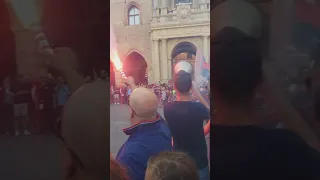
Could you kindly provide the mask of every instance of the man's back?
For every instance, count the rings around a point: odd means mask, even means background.
[[[320,158],[319,153],[312,149],[299,137],[290,131],[282,130],[268,130],[261,128],[250,126],[245,126],[241,127],[237,126],[231,126],[213,125],[211,137],[211,166],[212,172],[211,177],[218,179],[232,179],[241,177],[249,179],[319,179]]]
[[[116,158],[119,163],[128,169],[129,176],[133,180],[144,180],[144,178],[148,160],[159,153],[165,151],[172,151],[171,139],[171,135],[166,123],[159,115],[158,118],[152,121],[144,121],[138,124],[125,129],[124,130],[125,133],[130,136],[126,142],[121,148],[118,153]]]
[[[173,137],[174,143],[174,148],[179,151],[187,152],[195,161],[199,169],[204,168],[208,166],[207,151],[204,132],[203,127],[204,120],[209,119],[209,113],[207,109],[202,104],[189,101],[176,101],[169,104],[164,107],[164,115],[169,126]]]

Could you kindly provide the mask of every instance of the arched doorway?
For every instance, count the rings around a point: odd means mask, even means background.
[[[182,42],[178,44],[173,48],[171,58],[172,56],[172,67],[171,72],[173,72],[173,70],[176,64],[181,61],[185,61],[189,62],[194,68],[195,62],[195,61],[197,49],[195,45],[189,42]]]
[[[147,64],[143,56],[136,52],[131,52],[125,59],[123,63],[123,70],[127,76],[131,76],[134,77],[136,83],[138,84],[145,83],[143,84],[148,84],[148,77],[146,76]]]

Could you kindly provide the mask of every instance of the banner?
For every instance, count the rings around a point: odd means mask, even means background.
[[[199,82],[200,81],[204,78],[204,79],[209,80],[210,76],[210,63],[207,63],[203,54],[198,48],[197,50],[195,62],[195,68],[194,72],[195,80]]]

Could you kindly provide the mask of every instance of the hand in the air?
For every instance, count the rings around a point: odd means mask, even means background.
[[[133,77],[131,76],[130,76],[125,79],[125,83],[129,85],[132,89],[135,89],[136,87],[135,81]]]
[[[131,76],[127,77],[128,78],[124,81],[129,85],[135,85],[135,81],[133,77]]]

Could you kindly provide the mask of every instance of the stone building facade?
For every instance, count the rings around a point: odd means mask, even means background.
[[[130,0],[126,1],[120,0],[113,0],[111,3],[111,20],[117,40],[117,44],[119,55],[123,62],[124,67],[129,63],[131,54],[139,54],[141,59],[146,63],[146,76],[148,79],[148,83],[166,82],[172,78],[172,69],[175,63],[180,60],[194,61],[197,49],[201,49],[207,61],[209,59],[210,33],[210,0]],[[115,79],[120,78],[118,72]],[[136,68],[136,70],[142,71],[142,69]],[[135,14],[140,17],[134,18]]]

